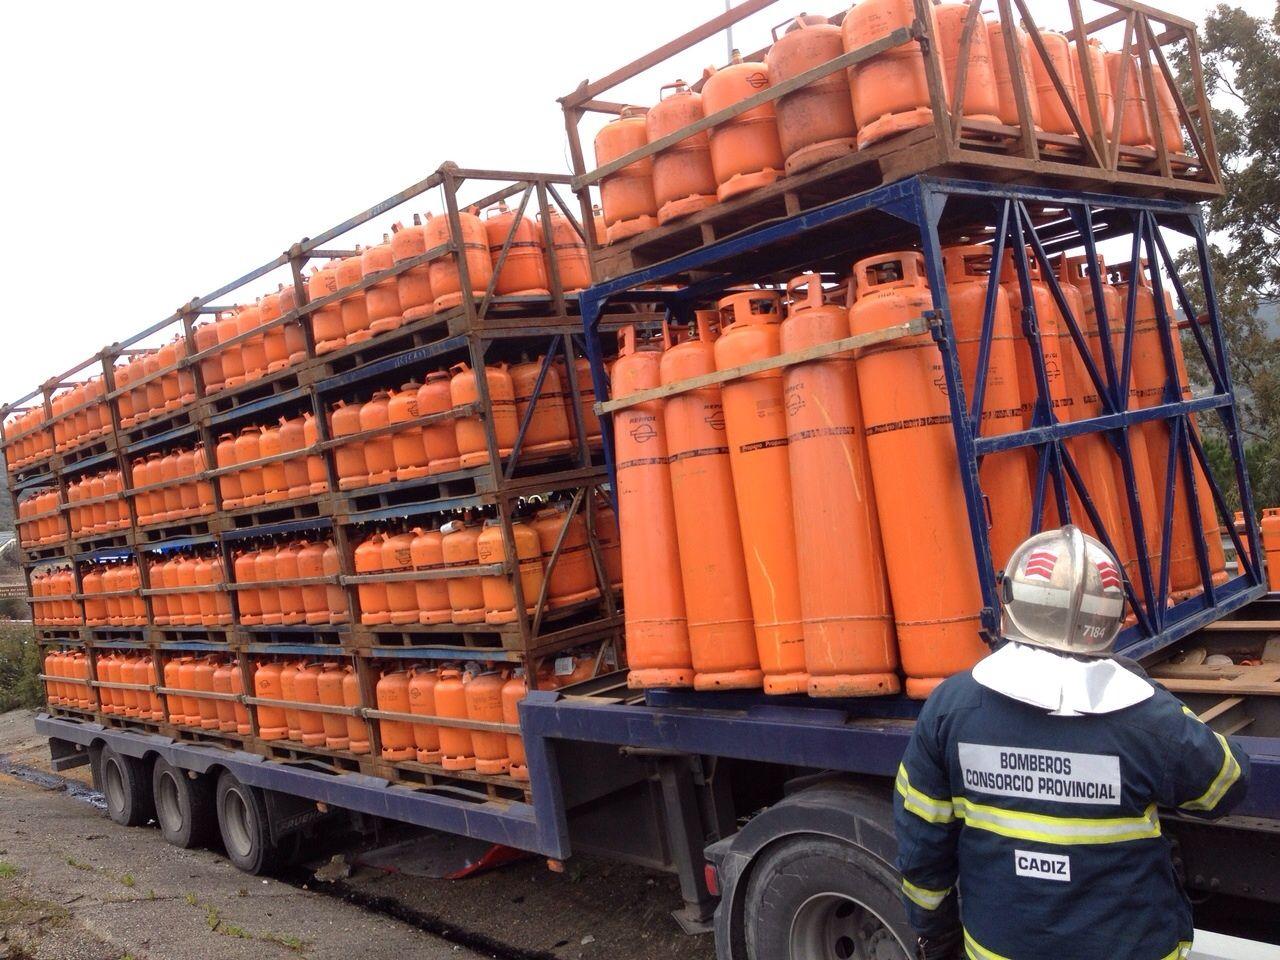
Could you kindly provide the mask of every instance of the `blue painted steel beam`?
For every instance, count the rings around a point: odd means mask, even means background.
[[[260,537],[278,536],[307,531],[332,528],[333,520],[328,517],[316,517],[300,520],[283,522],[225,531],[222,534],[222,540],[230,542],[235,542]]]
[[[210,426],[215,427],[266,412],[306,399],[308,395],[306,387],[299,387],[288,391],[234,406],[230,409],[209,417]]]
[[[467,346],[466,336],[453,336],[421,347],[415,348],[328,378],[317,383],[316,388],[319,393],[330,393],[343,390],[361,383],[407,367],[420,365],[450,352],[464,350]]]

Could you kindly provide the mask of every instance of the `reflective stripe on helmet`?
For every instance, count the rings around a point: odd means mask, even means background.
[[[900,764],[895,785],[898,793],[902,796],[905,809],[931,823],[947,823],[955,819],[952,801],[933,798],[916,789],[910,784],[908,774],[904,765]]]
[[[987,948],[978,943],[965,928],[963,933],[966,956],[969,960],[1011,960]],[[1185,960],[1189,953],[1192,946],[1191,941],[1180,941],[1172,951],[1162,956],[1157,960]]]
[[[1122,818],[1070,818],[1028,813],[975,803],[963,798],[953,798],[956,814],[965,820],[966,826],[987,831],[1006,837],[1056,845],[1104,844],[1160,837],[1161,829],[1155,804],[1148,806],[1143,816]]]
[[[914,885],[904,877],[902,881],[902,890],[905,896],[917,905],[926,910],[935,910],[941,905],[951,891],[950,887],[943,890],[932,890]]]
[[[1011,595],[1015,599],[1047,607],[1066,609],[1072,601],[1072,591],[1054,586],[1040,585],[1018,581],[1013,583]],[[1122,596],[1113,597],[1084,594],[1080,597],[1080,612],[1110,617],[1122,616],[1124,603]]]
[[[1226,740],[1221,734],[1215,732],[1214,735],[1224,751],[1224,760],[1217,774],[1204,793],[1196,799],[1180,804],[1179,809],[1201,811],[1210,811],[1214,809],[1241,774],[1241,769]]]

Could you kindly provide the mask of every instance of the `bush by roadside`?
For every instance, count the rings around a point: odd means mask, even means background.
[[[38,677],[40,670],[38,651],[34,638],[34,632],[30,626],[10,623],[0,623],[0,712],[20,707],[35,708],[43,701],[43,689]]]

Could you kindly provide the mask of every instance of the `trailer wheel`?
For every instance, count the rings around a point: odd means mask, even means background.
[[[152,789],[156,811],[156,818],[165,841],[185,849],[206,845],[211,840],[215,819],[213,790],[207,777],[190,777],[185,771],[174,766],[162,758],[157,758],[152,773]]]
[[[218,780],[216,790],[216,810],[220,834],[227,856],[239,870],[255,875],[271,872],[280,864],[279,852],[271,841],[269,818],[264,797],[260,789],[242,784],[230,771],[223,771]]]
[[[98,770],[99,784],[104,797],[109,818],[115,823],[126,826],[141,826],[149,822],[155,814],[151,785],[144,763],[138,759],[121,755],[109,746],[103,746],[98,757]]]
[[[788,838],[765,852],[752,871],[745,900],[746,946],[750,960],[904,960],[912,955],[905,945],[913,940],[905,929],[895,929],[889,918],[901,915],[893,874],[877,859],[852,845],[825,837],[807,835]]]

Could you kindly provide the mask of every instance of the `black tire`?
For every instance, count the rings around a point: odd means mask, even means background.
[[[152,786],[157,822],[165,840],[173,845],[186,849],[207,845],[212,840],[216,819],[212,784],[207,776],[192,777],[185,771],[174,766],[159,757],[152,767]]]
[[[104,746],[97,759],[99,785],[104,797],[109,818],[117,824],[132,827],[146,825],[154,816],[154,806],[150,779],[145,763],[141,760],[121,755],[109,746]]]
[[[767,849],[752,869],[745,900],[746,947],[749,960],[904,960],[913,954],[906,945],[915,943],[899,899],[896,873],[881,860],[856,846],[826,837],[804,834],[786,839]]]
[[[255,876],[271,872],[282,866],[279,851],[271,842],[269,820],[263,793],[260,789],[242,784],[230,771],[223,771],[219,777],[216,789],[216,807],[219,830],[226,855],[237,868]]]

